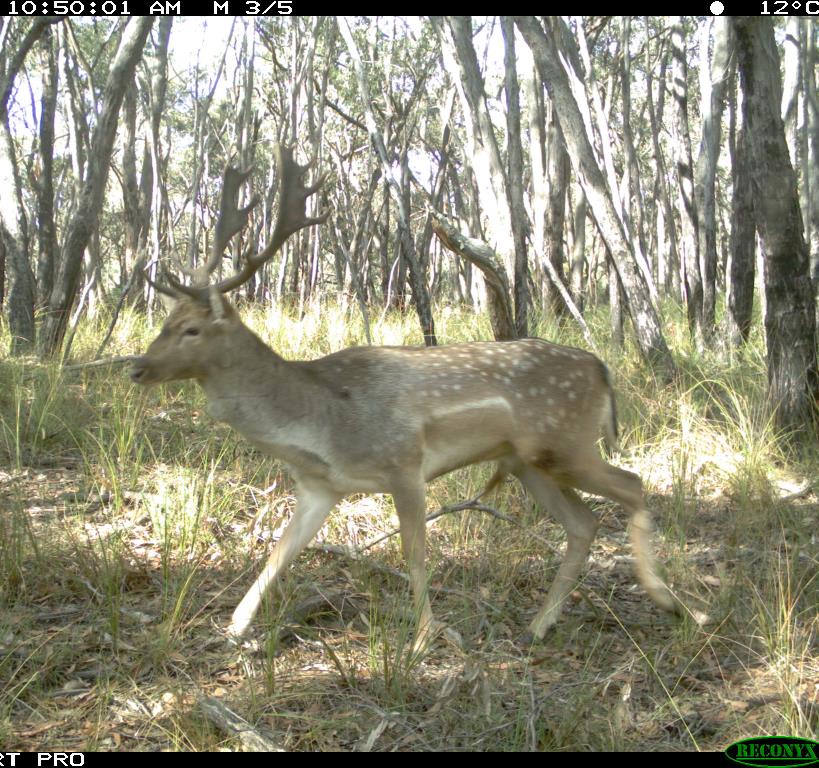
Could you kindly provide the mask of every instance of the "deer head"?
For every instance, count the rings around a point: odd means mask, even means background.
[[[152,283],[156,289],[174,299],[175,304],[160,333],[143,356],[136,359],[132,365],[131,378],[136,383],[144,385],[177,379],[191,378],[204,380],[212,369],[229,367],[237,357],[237,339],[250,333],[243,325],[238,314],[224,295],[246,283],[281,247],[289,237],[302,229],[325,221],[329,213],[316,217],[306,216],[306,199],[321,188],[324,177],[320,177],[312,186],[306,186],[301,179],[310,166],[298,166],[293,157],[293,149],[276,145],[276,155],[279,172],[279,207],[270,242],[257,254],[248,256],[243,267],[233,275],[215,283],[209,283],[209,277],[219,266],[231,238],[247,226],[250,213],[260,200],[255,195],[245,208],[237,207],[240,187],[250,175],[250,171],[228,166],[225,171],[219,209],[210,253],[205,263],[196,269],[176,262],[177,268],[192,279],[192,285],[185,285],[165,269],[165,282]]]

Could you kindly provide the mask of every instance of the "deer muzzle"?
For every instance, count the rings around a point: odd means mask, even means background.
[[[150,369],[149,363],[145,357],[138,357],[132,363],[130,373],[130,377],[133,382],[139,384],[146,384],[150,383],[150,377],[149,373]]]

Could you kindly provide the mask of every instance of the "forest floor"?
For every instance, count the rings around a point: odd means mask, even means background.
[[[721,750],[736,740],[764,733],[814,737],[819,727],[819,451],[789,455],[766,414],[764,353],[758,327],[748,349],[731,363],[692,352],[678,312],[669,311],[668,337],[683,375],[671,388],[652,381],[633,350],[615,351],[600,328],[593,329],[617,388],[623,452],[613,461],[642,475],[655,521],[657,556],[673,589],[686,605],[709,616],[707,623],[662,614],[636,584],[623,510],[605,499],[586,497],[601,523],[589,563],[557,626],[531,648],[519,639],[544,598],[564,551],[564,531],[529,502],[519,485],[508,481],[486,502],[504,517],[471,510],[442,515],[427,527],[432,610],[451,630],[421,655],[411,652],[414,622],[398,536],[367,544],[398,525],[389,496],[354,496],[338,505],[311,548],[300,556],[253,626],[252,641],[240,650],[227,642],[224,627],[293,510],[292,482],[284,469],[205,414],[203,395],[191,382],[143,390],[131,385],[122,366],[70,369],[6,356],[8,338],[0,331],[0,648],[0,750],[201,750],[271,748],[290,750]],[[245,309],[245,319],[286,357],[311,358],[362,341],[361,321],[331,306],[303,317]],[[427,511],[472,498],[492,471],[484,466],[450,474],[428,486]],[[106,354],[138,353],[159,329],[130,312],[121,319]],[[457,309],[438,312],[441,341],[490,338],[485,322]],[[412,318],[389,315],[372,321],[375,343],[419,343]],[[72,350],[75,360],[91,360],[105,328],[102,318],[81,324]],[[574,330],[542,325],[537,335],[582,347]],[[246,724],[224,725],[229,709]]]

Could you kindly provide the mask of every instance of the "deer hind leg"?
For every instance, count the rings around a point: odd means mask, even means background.
[[[653,527],[650,513],[645,506],[641,480],[636,474],[613,466],[601,460],[591,462],[584,468],[583,473],[573,477],[572,484],[580,490],[609,498],[621,504],[630,515],[629,533],[635,560],[635,570],[640,583],[655,603],[664,610],[677,613],[681,613],[681,606],[662,579],[657,574],[651,538]]]
[[[280,572],[303,550],[316,534],[321,526],[340,497],[325,489],[301,487],[297,488],[297,505],[291,520],[271,554],[264,568],[235,610],[227,632],[236,638],[244,635],[258,610],[267,592]]]
[[[418,628],[414,645],[415,650],[422,650],[434,636],[441,626],[434,620],[428,594],[427,574],[425,564],[425,535],[426,531],[425,508],[425,488],[422,480],[418,483],[397,488],[392,491],[396,509],[399,518],[402,547],[403,553],[408,565],[416,617],[418,621]]]
[[[559,487],[545,472],[528,464],[514,472],[540,505],[566,529],[567,539],[566,553],[555,577],[544,604],[528,627],[534,638],[541,639],[559,617],[567,596],[576,585],[583,566],[587,560],[598,524],[597,519],[573,491]]]

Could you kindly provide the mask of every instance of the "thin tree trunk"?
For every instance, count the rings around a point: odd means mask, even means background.
[[[565,283],[565,268],[564,235],[566,202],[571,170],[570,161],[555,110],[550,108],[551,117],[548,127],[547,175],[549,181],[548,194],[546,245],[542,259],[548,259],[552,268],[548,273],[557,275],[557,280],[549,280],[546,284],[546,298],[550,312],[558,318],[566,313],[566,306],[562,300],[559,285]]]
[[[519,337],[528,337],[529,277],[528,260],[526,246],[526,219],[523,194],[523,157],[521,139],[519,86],[516,65],[515,40],[514,24],[510,16],[501,16],[501,24],[505,45],[504,61],[505,69],[505,87],[507,106],[508,188],[514,249],[514,281],[515,323]]]
[[[736,349],[747,342],[751,328],[754,290],[756,229],[754,222],[753,196],[751,186],[751,176],[748,164],[748,141],[744,125],[739,130],[732,162],[733,194],[731,224],[731,240],[728,263],[726,270],[727,285],[726,290],[726,332],[729,348]]]
[[[632,38],[630,17],[624,17],[622,21],[621,50],[621,80],[623,111],[623,150],[625,158],[625,167],[627,178],[624,178],[624,186],[627,191],[626,202],[624,206],[624,218],[642,257],[647,253],[644,222],[642,185],[632,127],[631,74],[631,61],[629,44]]]
[[[548,203],[548,182],[546,172],[546,112],[544,102],[544,90],[533,61],[530,66],[531,74],[526,79],[528,101],[530,158],[532,171],[532,192],[531,197],[532,219],[532,232],[537,284],[542,300],[546,289],[543,272],[540,265],[546,251],[545,243],[546,235],[546,214]]]
[[[54,215],[54,189],[53,178],[54,156],[54,126],[57,96],[57,72],[56,39],[49,29],[43,39],[43,87],[41,101],[41,114],[39,130],[41,171],[36,187],[38,216],[38,242],[37,303],[40,308],[45,308],[52,289],[57,245]]]
[[[624,333],[624,318],[621,286],[615,265],[610,255],[607,252],[608,288],[610,315],[610,326],[612,343],[616,349],[620,350],[623,348],[625,340]]]
[[[653,66],[650,60],[647,61],[646,70],[647,86],[647,103],[656,173],[656,188],[660,203],[657,215],[658,276],[666,291],[672,293],[679,301],[680,295],[679,267],[680,259],[676,228],[669,190],[667,164],[660,143],[660,126],[663,125],[666,87],[667,54],[663,53],[661,59],[658,80],[659,85],[656,106],[654,101],[652,79]],[[646,46],[647,56],[651,46]]]
[[[574,211],[573,230],[574,234],[572,252],[572,268],[571,291],[573,300],[582,313],[584,302],[583,279],[584,266],[586,262],[585,249],[585,227],[587,208],[585,195],[579,190]]]
[[[685,35],[682,17],[676,16],[670,20],[670,32],[672,63],[672,87],[676,108],[673,130],[679,196],[681,203],[680,210],[682,237],[682,264],[689,329],[698,346],[704,346],[703,329],[703,290],[699,256],[699,242],[697,234],[697,218],[694,194],[693,165],[688,110],[687,64],[685,46]]]
[[[702,135],[696,168],[694,189],[700,271],[702,279],[702,333],[704,344],[710,345],[715,326],[717,255],[716,194],[715,186],[717,165],[719,157],[721,122],[727,84],[729,80],[732,47],[731,28],[727,17],[714,17],[711,22],[704,22],[701,32],[700,67]],[[710,70],[708,66],[708,28],[712,22],[714,31],[714,44]]]

